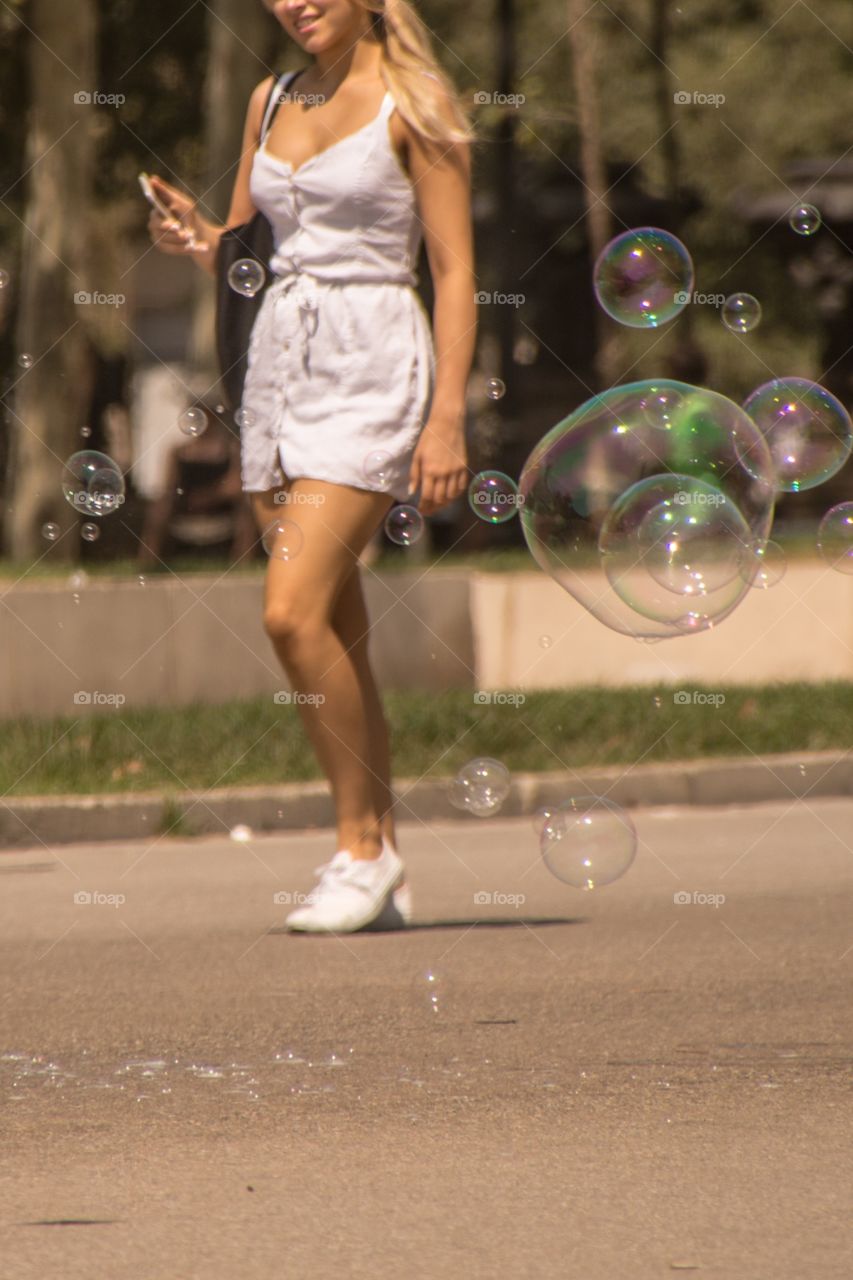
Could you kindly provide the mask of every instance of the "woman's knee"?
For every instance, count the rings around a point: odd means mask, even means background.
[[[329,619],[313,610],[307,609],[296,597],[276,599],[267,603],[264,610],[263,619],[264,630],[271,640],[282,643],[290,647],[309,646],[317,642],[330,628]]]

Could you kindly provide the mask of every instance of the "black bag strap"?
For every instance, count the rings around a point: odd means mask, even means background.
[[[293,81],[302,72],[298,70],[294,72],[287,72],[275,77],[268,99],[259,135],[258,146],[262,146],[275,118],[278,108],[282,104],[283,98]]]

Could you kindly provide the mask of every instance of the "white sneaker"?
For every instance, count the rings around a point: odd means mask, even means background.
[[[382,852],[377,859],[353,859],[348,850],[339,851],[330,862],[316,869],[320,881],[310,895],[307,903],[289,914],[284,924],[293,931],[342,933],[360,930],[375,921],[383,912],[389,899],[403,878],[403,863],[387,841],[383,841]]]

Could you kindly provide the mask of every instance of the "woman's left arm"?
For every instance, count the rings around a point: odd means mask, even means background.
[[[415,192],[434,289],[433,329],[436,361],[436,378],[430,413],[416,449],[410,474],[410,493],[421,487],[420,510],[428,516],[455,499],[468,488],[468,474],[465,435],[466,390],[475,350],[477,323],[471,207],[470,149],[466,143],[435,144],[427,141],[407,127],[408,165]]]

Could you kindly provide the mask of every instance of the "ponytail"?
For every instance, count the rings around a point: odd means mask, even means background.
[[[407,0],[361,0],[362,6],[373,15],[373,34],[382,47],[383,76],[403,119],[417,132],[430,141],[442,144],[471,141],[474,135],[470,122],[454,87],[437,62],[426,27]]]

